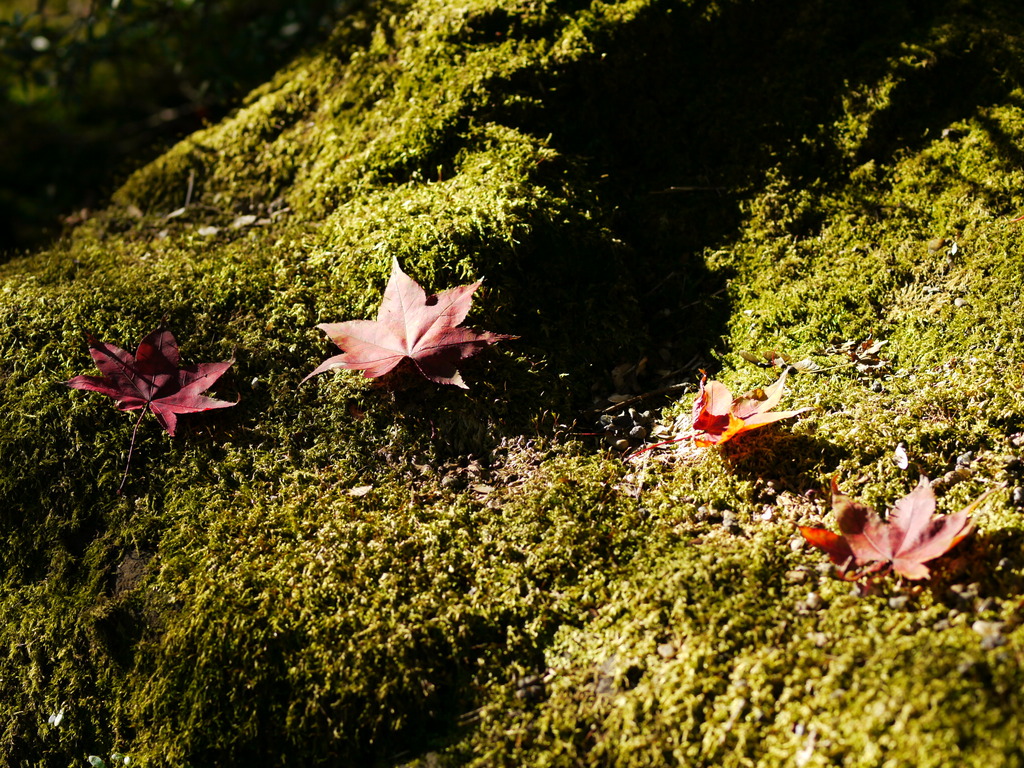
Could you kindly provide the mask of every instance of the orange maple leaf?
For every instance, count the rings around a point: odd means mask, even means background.
[[[785,371],[775,383],[764,389],[758,388],[734,398],[728,388],[723,384],[714,380],[708,381],[706,375],[702,375],[699,391],[694,403],[692,415],[693,437],[695,445],[703,447],[724,443],[737,435],[810,410],[806,408],[790,411],[769,412],[780,402],[787,373]]]

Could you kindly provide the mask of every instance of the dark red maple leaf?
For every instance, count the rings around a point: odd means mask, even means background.
[[[517,337],[459,327],[469,310],[473,294],[482,281],[446,290],[430,296],[412,279],[405,274],[394,258],[390,277],[375,321],[359,320],[318,325],[343,352],[328,359],[305,377],[303,381],[328,370],[339,368],[362,370],[365,377],[373,378],[385,375],[406,359],[411,360],[422,374],[431,381],[467,388],[457,368],[460,362],[496,342]]]
[[[893,510],[884,521],[870,508],[857,502],[840,492],[834,480],[832,502],[840,534],[814,527],[801,527],[800,531],[809,544],[826,552],[834,563],[841,567],[840,576],[848,581],[870,573],[894,571],[898,575],[913,580],[929,578],[930,571],[925,563],[941,556],[971,533],[973,526],[970,514],[988,494],[981,497],[963,511],[949,515],[935,515],[936,501],[929,479],[922,476],[918,485],[911,493],[897,501]]]
[[[138,427],[147,410],[153,413],[164,429],[173,436],[176,428],[178,415],[234,406],[236,403],[215,399],[202,394],[218,380],[234,361],[181,366],[177,342],[169,330],[159,329],[144,337],[134,355],[113,345],[89,338],[91,356],[103,376],[79,375],[66,382],[69,387],[97,392],[116,399],[119,410],[141,410],[133,432],[120,493],[127,475]]]
[[[764,389],[758,388],[735,398],[724,384],[713,380],[708,382],[706,375],[702,376],[698,393],[693,405],[692,420],[694,445],[704,447],[723,443],[741,433],[806,412],[809,408],[790,411],[767,413],[781,401],[786,375],[785,371],[775,383]]]
[[[141,409],[151,411],[170,435],[174,436],[178,415],[232,406],[237,404],[201,395],[214,384],[234,361],[181,366],[179,352],[175,338],[169,330],[158,329],[145,337],[140,343],[135,356],[124,350],[90,337],[90,354],[103,376],[79,375],[66,382],[69,387],[97,392],[116,399],[119,409],[127,411]]]

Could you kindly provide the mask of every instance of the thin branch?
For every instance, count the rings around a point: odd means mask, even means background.
[[[617,403],[600,410],[592,411],[593,414],[602,415],[612,413],[628,408],[636,403],[648,398],[684,391],[692,385],[685,384],[676,384],[641,394],[624,401]]]

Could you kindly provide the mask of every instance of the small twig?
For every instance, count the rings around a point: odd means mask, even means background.
[[[788,368],[795,369],[798,373],[807,374],[815,374],[826,373],[835,370],[852,367],[857,364],[853,361],[840,363],[834,365],[815,369],[804,369],[796,368],[792,365],[787,365]]]
[[[703,296],[702,298],[678,308],[681,310],[686,309],[704,303],[708,299],[717,297],[726,292],[727,288],[723,287],[718,290]]]
[[[669,273],[661,280],[648,290],[645,296],[651,296],[666,283],[670,280],[676,277],[678,273],[675,270]]]
[[[654,190],[649,194],[665,194],[675,192],[711,191],[724,191],[729,189],[728,187],[718,186],[673,186],[660,190]]]
[[[675,384],[663,388],[638,395],[629,399],[612,405],[600,410],[592,411],[593,414],[602,415],[615,412],[631,406],[645,399],[672,393],[678,391],[683,391],[691,385],[688,384]]]
[[[189,175],[188,184],[186,196],[183,208],[187,208],[190,205],[194,187],[195,175],[194,169],[191,169]]]

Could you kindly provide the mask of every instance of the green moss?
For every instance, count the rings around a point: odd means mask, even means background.
[[[368,5],[218,124],[197,133],[129,179],[109,207],[49,249],[0,267],[1,476],[0,752],[11,765],[63,765],[118,749],[141,765],[736,765],[1019,764],[1021,517],[1010,501],[1021,476],[1024,367],[1016,256],[1021,183],[1020,24],[1011,5],[796,3],[783,21],[772,3],[423,2]],[[739,392],[778,375],[754,368],[737,353],[763,350],[813,358],[823,370],[789,377],[787,404],[815,409],[797,422],[764,429],[718,451],[648,454],[628,464],[552,434],[593,430],[578,414],[612,389],[611,367],[643,358],[691,382],[702,364]],[[469,392],[418,383],[393,391],[346,372],[298,384],[331,350],[316,324],[373,316],[394,257],[430,291],[486,277],[470,322],[519,337],[466,363]],[[979,533],[920,587],[885,581],[873,593],[852,594],[794,534],[796,525],[831,522],[823,496],[829,480],[884,510],[923,473],[941,479],[940,508],[951,512],[1001,482],[978,512]],[[124,496],[116,496],[134,422],[102,398],[61,386],[88,369],[87,332],[130,349],[166,315],[188,363],[236,358],[219,395],[241,398],[235,408],[185,419],[176,439],[143,421]],[[885,341],[876,371],[857,367],[839,347],[869,337]],[[689,411],[688,396],[661,413],[665,424]],[[1005,620],[990,637],[971,625]],[[892,457],[901,442],[910,460],[905,470]]]
[[[995,651],[985,651],[963,615],[938,629],[948,609],[928,590],[912,597],[910,610],[893,610],[886,595],[856,598],[843,593],[849,586],[802,568],[811,562],[786,545],[792,528],[767,523],[746,539],[716,532],[698,538],[667,537],[632,566],[635,577],[622,580],[586,627],[563,630],[548,649],[546,699],[533,707],[516,706],[508,691],[486,714],[472,752],[450,751],[454,764],[483,765],[669,764],[730,765],[789,765],[797,758],[809,765],[903,763],[911,743],[925,765],[944,765],[952,756],[974,766],[990,761],[1013,763],[1019,753],[1014,731],[1020,725],[1015,702],[1020,683],[1017,640]],[[822,609],[807,609],[809,593],[820,594]],[[792,572],[807,577],[798,584],[787,579]]]

